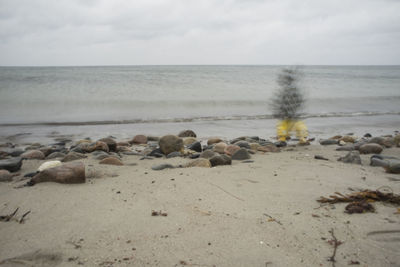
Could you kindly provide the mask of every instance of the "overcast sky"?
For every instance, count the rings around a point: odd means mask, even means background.
[[[0,65],[121,65],[196,64],[329,64],[400,64],[400,0],[183,0],[0,0]]]

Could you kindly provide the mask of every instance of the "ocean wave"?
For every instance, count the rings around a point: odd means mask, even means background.
[[[144,123],[148,124],[155,123],[174,123],[187,122],[210,121],[235,120],[265,120],[274,119],[273,114],[266,114],[262,115],[244,115],[222,116],[205,116],[182,118],[149,119],[116,120],[90,121],[86,121],[42,122],[13,123],[0,123],[0,127],[13,126],[80,126],[101,125],[124,124],[137,124]],[[337,112],[314,114],[304,114],[300,117],[301,119],[314,118],[323,118],[346,117],[357,117],[372,116],[395,115],[400,115],[400,112],[367,112]]]

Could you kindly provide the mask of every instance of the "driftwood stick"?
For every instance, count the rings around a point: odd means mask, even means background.
[[[19,221],[20,224],[24,222],[24,218],[32,211],[29,210],[28,212],[24,213]]]
[[[211,183],[210,184],[218,188],[229,195],[241,201],[245,201],[243,199],[238,197],[227,191],[221,187],[215,184]]]
[[[337,240],[336,235],[335,237],[334,232],[333,228],[328,232],[332,234],[331,235],[333,239],[327,242],[334,246],[334,250],[332,256],[327,260],[332,262],[332,266],[335,267],[336,260],[335,258],[338,246],[339,246],[343,243],[342,242]]]

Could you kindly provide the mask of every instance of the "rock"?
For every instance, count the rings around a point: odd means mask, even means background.
[[[236,145],[229,145],[225,148],[224,152],[225,150],[225,154],[226,154],[230,156],[231,156],[240,149],[240,147]]]
[[[365,140],[360,140],[354,144],[354,150],[359,150],[359,149],[362,145],[367,144],[367,141]]]
[[[51,147],[43,147],[39,149],[45,156],[46,157],[52,153],[56,151]]]
[[[104,138],[97,140],[105,143],[106,143],[110,152],[116,152],[117,150],[117,143],[113,138],[107,137],[108,138]]]
[[[132,144],[147,144],[148,140],[147,136],[143,135],[137,135],[135,136],[134,136],[132,140],[129,142]]]
[[[216,146],[213,147],[213,151],[219,153],[219,154],[223,154],[225,153],[224,151],[227,146],[227,144],[223,142],[220,142],[214,145]]]
[[[153,150],[148,154],[146,155],[148,156],[155,157],[159,158],[164,156],[159,148]]]
[[[371,138],[369,141],[368,139],[368,143],[372,143],[376,144],[383,145],[385,138],[383,137],[375,137]]]
[[[381,145],[374,143],[368,143],[370,144],[365,144],[361,146],[360,146],[359,150],[360,154],[379,154],[381,153],[383,149]]]
[[[346,144],[346,145],[338,147],[337,149],[336,147],[336,151],[351,151],[355,150],[354,145],[355,144]]]
[[[159,142],[160,138],[155,136],[147,136],[147,138],[148,142],[152,141],[155,142]]]
[[[346,143],[355,143],[357,139],[356,137],[347,135],[345,137],[344,135],[341,139],[340,137],[340,141],[342,141]]]
[[[88,151],[89,153],[95,151],[99,150],[101,151],[108,152],[110,151],[108,146],[105,142],[101,141],[97,141],[97,142],[90,144],[90,145],[89,149],[92,151]]]
[[[70,152],[60,161],[65,162],[67,162],[80,159],[87,158],[87,156],[81,153],[70,151],[72,152]]]
[[[367,133],[363,136],[366,138],[369,138],[373,136],[369,133]]]
[[[0,182],[7,182],[12,180],[13,176],[8,170],[5,170],[1,169],[0,172]]]
[[[94,156],[93,158],[97,160],[102,160],[106,158],[110,157],[110,154],[107,153],[102,151],[104,153],[98,153],[92,156]]]
[[[241,141],[237,142],[234,144],[242,148],[250,149],[250,146],[248,142],[246,141]]]
[[[328,138],[330,139],[335,140],[339,140],[343,137],[341,135],[337,135],[332,137]]]
[[[166,135],[161,138],[159,142],[160,149],[163,154],[166,155],[171,154],[169,153],[177,151],[179,152],[183,152],[184,147],[183,144],[183,140],[177,136],[173,135]]]
[[[190,157],[188,158],[195,159],[199,158],[201,154],[199,153],[194,153],[188,156]]]
[[[382,145],[386,148],[390,148],[394,146],[395,146],[395,142],[394,138],[390,137],[387,137],[387,139],[386,137],[382,143]]]
[[[22,158],[18,157],[14,157],[9,159],[4,159],[0,160],[0,169],[4,169],[9,171],[11,172],[15,172],[19,170],[21,168],[22,164]]]
[[[63,158],[67,155],[65,153],[59,152],[54,152],[52,153],[45,158],[47,159],[62,158]]]
[[[188,148],[194,151],[198,152],[202,152],[202,147],[200,142],[197,141],[188,146]]]
[[[217,154],[213,151],[209,150],[207,150],[203,151],[200,155],[200,159],[201,158],[209,159],[215,156]]]
[[[338,161],[340,161],[346,163],[357,164],[361,164],[361,162],[360,153],[357,151],[351,151],[344,157],[339,158]]]
[[[120,166],[124,165],[121,160],[116,158],[117,157],[111,156],[113,157],[109,157],[105,158],[98,163],[100,164],[113,165]]]
[[[130,143],[126,141],[121,141],[117,143],[117,147],[129,147],[130,145]]]
[[[19,148],[5,147],[4,147],[0,149],[0,155],[3,154],[7,156],[17,157],[24,153],[25,151]]]
[[[211,166],[215,166],[224,165],[230,165],[231,163],[231,158],[229,156],[225,155],[221,155],[217,154],[218,155],[215,155],[211,158],[209,160],[211,164]]]
[[[257,148],[258,151],[265,152],[279,152],[281,151],[280,148],[279,148],[272,144],[269,145],[261,146]]]
[[[329,161],[327,160],[330,160],[321,155],[316,155],[315,154],[314,159],[323,160]]]
[[[192,137],[196,138],[197,137],[195,133],[193,132],[195,131],[189,130],[183,130],[185,131],[181,131],[178,135],[178,137]]]
[[[336,139],[323,139],[318,142],[322,145],[334,145],[338,144],[338,140]]]
[[[211,168],[211,164],[209,160],[204,158],[198,158],[200,159],[196,159],[192,161],[191,161],[184,166],[186,167],[202,167]]]
[[[85,165],[81,162],[71,162],[52,168],[46,169],[40,172],[33,177],[30,182],[31,185],[36,184],[42,182],[53,182],[69,184],[78,183],[84,183],[86,178],[85,175]]]
[[[26,159],[38,159],[40,160],[45,159],[45,155],[41,151],[37,150],[30,150],[26,152],[25,151],[22,155],[21,153],[21,158]]]
[[[252,150],[257,151],[258,149],[261,145],[258,143],[249,143],[251,151]]]
[[[346,142],[342,140],[339,140],[339,141],[338,145],[341,146],[347,145],[346,144]]]
[[[210,145],[218,143],[223,141],[222,139],[218,138],[210,138],[209,140],[208,138],[207,145]]]
[[[384,166],[385,170],[389,173],[400,174],[400,162],[396,162],[390,161],[388,166]]]
[[[251,157],[248,151],[244,148],[241,148],[235,152],[232,156],[232,160],[246,160],[251,158]]]
[[[167,155],[167,158],[181,157],[182,155],[182,153],[180,152],[179,152],[176,151],[172,152]]]
[[[400,134],[397,134],[394,138],[394,142],[397,147],[400,147]]]
[[[54,161],[48,161],[43,163],[39,166],[38,171],[40,172],[46,169],[52,168],[62,165],[61,161],[56,160]]]
[[[164,163],[164,164],[155,165],[151,167],[153,171],[154,170],[162,170],[168,168],[175,168],[173,165]]]
[[[196,142],[197,140],[196,138],[192,137],[185,137],[187,138],[183,138],[183,142],[185,146],[188,146]]]

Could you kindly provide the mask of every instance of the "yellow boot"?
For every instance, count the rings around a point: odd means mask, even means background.
[[[294,128],[296,132],[296,135],[299,140],[299,144],[302,145],[306,145],[310,143],[306,140],[306,139],[308,135],[308,131],[306,126],[303,121],[298,121],[294,124]]]

